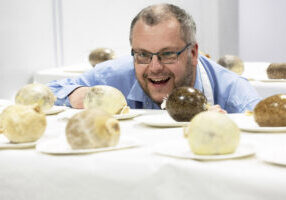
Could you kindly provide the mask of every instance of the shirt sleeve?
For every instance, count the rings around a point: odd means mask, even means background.
[[[91,87],[97,85],[108,85],[114,87],[118,89],[127,97],[128,94],[134,82],[135,78],[133,63],[133,56],[124,56],[118,59],[106,61],[99,64],[95,67],[79,76],[74,78],[67,78],[62,80],[58,80],[50,82],[47,85],[52,91],[57,98],[55,105],[60,105],[71,106],[67,95],[71,94],[76,88],[87,86],[85,87]]]
[[[68,95],[74,91],[76,89],[80,87],[87,86],[91,86],[96,84],[93,77],[93,69],[75,78],[68,78],[60,80],[56,80],[48,83],[47,85],[52,91],[57,98],[55,102],[55,105],[62,105],[71,107],[68,97]]]
[[[253,87],[248,81],[241,77],[239,77],[234,81],[232,85],[230,85],[229,90],[228,98],[226,102],[225,109],[226,109],[228,113],[242,113],[248,110],[252,111],[255,107],[258,102],[262,99],[258,94],[256,90]]]
[[[247,79],[234,73],[219,65],[217,63],[202,56],[200,56],[200,60],[205,68],[207,72],[212,86],[214,97],[214,103],[219,105],[225,110],[229,113],[242,113],[248,110],[252,111],[255,107],[258,102],[262,99],[254,88]]]

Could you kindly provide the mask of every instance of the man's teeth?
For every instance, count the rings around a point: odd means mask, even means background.
[[[161,78],[159,79],[152,79],[150,80],[156,83],[157,82],[163,82],[167,80],[169,78]]]

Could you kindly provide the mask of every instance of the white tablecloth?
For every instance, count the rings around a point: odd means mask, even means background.
[[[244,64],[245,68],[244,73],[241,75],[246,78],[247,78],[257,91],[261,97],[265,98],[276,94],[286,93],[286,79],[284,80],[280,80],[278,81],[274,79],[275,80],[268,79],[266,71],[270,63],[264,62],[245,62]]]
[[[122,137],[127,137],[135,139],[141,143],[140,147],[91,154],[58,156],[45,154],[37,152],[33,149],[11,150],[0,150],[0,200],[26,200],[30,199],[49,200],[61,200],[65,199],[74,200],[82,199],[86,200],[91,199],[122,199],[126,200],[145,199],[153,200],[160,199],[164,200],[197,199],[203,200],[216,199],[221,200],[225,199],[252,200],[286,199],[286,167],[282,167],[265,163],[254,156],[240,159],[213,161],[199,161],[188,159],[183,159],[161,156],[154,153],[154,147],[164,142],[182,139],[182,128],[157,128],[145,126],[134,119],[120,121]],[[251,133],[242,133],[242,141],[250,142],[258,148],[272,148],[279,142],[286,141],[286,133],[273,134]],[[57,138],[64,133],[65,122],[58,119],[60,115],[48,116],[48,127],[41,141]]]
[[[92,69],[92,67],[88,65],[84,65],[80,64],[82,65],[63,66],[65,67],[51,68],[47,69],[38,71],[34,74],[33,78],[33,82],[41,83],[45,84],[51,81],[56,80],[60,80],[66,78],[72,78],[78,76],[88,70]]]

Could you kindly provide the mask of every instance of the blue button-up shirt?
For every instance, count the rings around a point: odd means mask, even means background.
[[[127,56],[117,59],[108,61],[97,65],[92,69],[75,78],[68,78],[66,79],[53,81],[47,84],[53,92],[57,98],[55,105],[63,105],[70,106],[68,95],[74,90],[79,87],[84,86],[107,85],[112,86],[120,90],[124,95],[130,108],[143,109],[160,109],[160,106],[155,103],[142,89],[135,75],[134,65],[132,56]],[[207,73],[212,88],[214,99],[214,103],[219,105],[229,113],[238,113],[243,112],[246,110],[252,110],[261,99],[261,98],[247,80],[224,68],[203,56],[199,56],[199,59]],[[202,81],[201,73],[199,67],[197,67],[196,74],[196,78],[194,87],[200,91],[204,91]]]

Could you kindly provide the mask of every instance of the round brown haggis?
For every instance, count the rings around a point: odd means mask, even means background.
[[[267,75],[269,79],[286,79],[286,63],[272,63],[268,66],[267,71]]]

